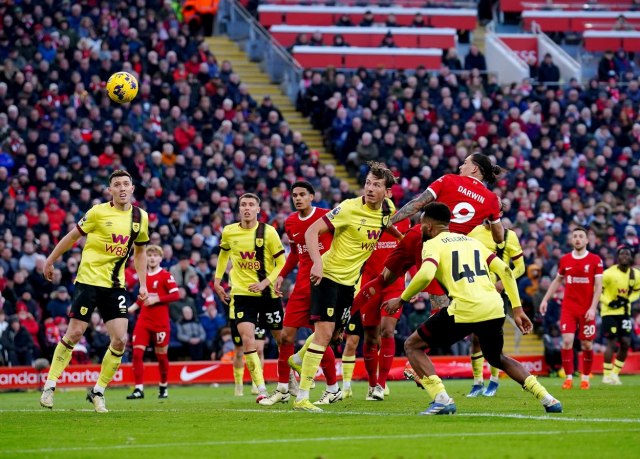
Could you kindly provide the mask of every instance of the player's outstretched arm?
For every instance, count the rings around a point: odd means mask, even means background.
[[[322,259],[319,247],[319,236],[329,231],[329,227],[323,218],[317,220],[309,227],[305,233],[305,240],[310,258],[313,263],[310,273],[310,280],[313,285],[318,285],[323,277],[323,270]]]
[[[54,267],[53,267],[54,263],[65,253],[72,248],[77,241],[84,235],[75,227],[61,239],[56,246],[45,262],[44,273],[45,278],[49,281],[52,281]]]
[[[492,234],[493,241],[497,244],[504,244],[504,228],[502,223],[500,219],[496,222],[491,222],[490,226]]]
[[[424,192],[406,204],[397,212],[392,216],[390,220],[391,224],[395,224],[404,219],[412,216],[419,212],[422,208],[435,199],[433,194],[427,188]]]
[[[399,309],[403,302],[408,302],[428,285],[435,276],[437,269],[436,261],[426,260],[403,292],[400,298],[393,299],[384,303],[382,307],[386,309],[389,314],[394,313]]]

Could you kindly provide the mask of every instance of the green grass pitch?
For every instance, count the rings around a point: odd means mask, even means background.
[[[426,393],[407,381],[390,382],[391,394],[384,402],[365,402],[366,383],[354,383],[354,398],[328,406],[322,414],[292,412],[292,403],[271,407],[259,407],[245,386],[245,397],[233,397],[233,386],[207,387],[169,387],[170,399],[157,400],[157,387],[146,386],[146,399],[130,401],[125,399],[129,389],[108,389],[106,397],[109,414],[96,414],[84,399],[85,393],[79,390],[57,390],[53,412],[40,407],[38,392],[0,394],[0,458],[172,458],[439,458],[637,458],[640,450],[640,376],[623,376],[623,386],[604,386],[596,375],[589,391],[560,389],[561,379],[541,378],[541,382],[564,404],[565,413],[557,415],[547,415],[541,405],[514,382],[503,378],[496,398],[465,398],[471,380],[444,381],[449,393],[457,402],[458,412],[455,416],[417,417],[428,404]],[[324,384],[320,382],[312,394],[312,401],[320,397]]]

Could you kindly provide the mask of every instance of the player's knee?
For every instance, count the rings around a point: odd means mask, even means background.
[[[80,341],[83,335],[83,332],[79,330],[68,330],[64,337],[65,341],[69,341],[71,343],[75,345],[76,344]]]
[[[621,339],[619,345],[620,351],[628,351],[631,346],[631,340],[629,337],[625,337]]]
[[[593,349],[593,341],[583,340],[581,342],[581,349],[584,351],[589,351]]]
[[[405,353],[416,352],[414,351],[420,350],[424,348],[425,344],[416,332],[410,336],[410,337],[406,339],[404,343],[404,347]]]
[[[295,337],[295,333],[291,333],[287,330],[283,330],[280,334],[279,344],[282,345],[289,345],[294,344]]]
[[[394,338],[395,334],[395,328],[382,328],[381,333],[381,337],[386,339],[390,338]]]
[[[127,341],[127,336],[128,335],[125,334],[121,335],[116,335],[111,338],[111,340],[110,344],[112,348],[118,351],[122,351],[125,349]]]

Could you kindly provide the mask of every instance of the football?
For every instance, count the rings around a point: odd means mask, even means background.
[[[138,92],[138,81],[132,74],[125,72],[117,72],[111,76],[107,82],[106,88],[109,98],[116,103],[127,103],[133,100],[136,96]]]

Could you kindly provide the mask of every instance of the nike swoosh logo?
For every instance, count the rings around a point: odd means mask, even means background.
[[[294,233],[293,236],[294,237],[295,237],[300,234],[299,231],[298,233]]]
[[[188,382],[198,378],[203,375],[216,369],[221,365],[217,364],[199,370],[193,371],[189,371],[186,366],[182,368],[180,375],[181,381]]]

